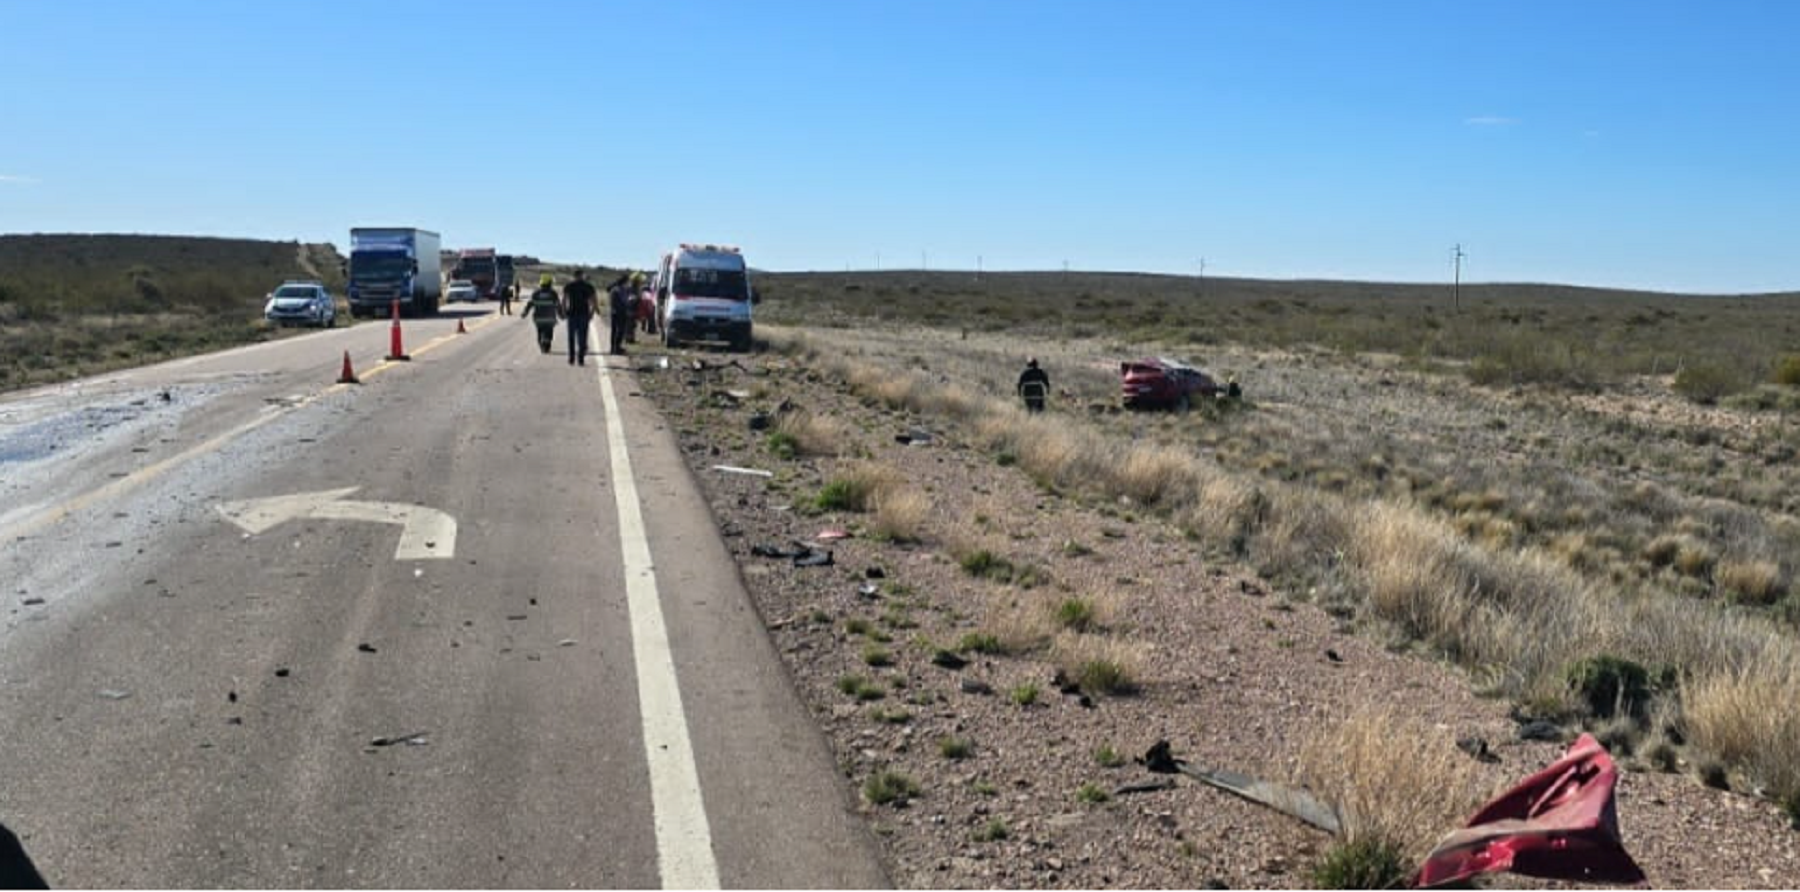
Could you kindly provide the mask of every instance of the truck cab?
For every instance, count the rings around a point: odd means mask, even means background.
[[[752,307],[760,298],[752,284],[742,253],[737,247],[711,244],[683,244],[662,256],[654,281],[661,335],[666,346],[674,347],[686,343],[723,343],[738,351],[748,351],[752,343]]]
[[[395,305],[408,315],[431,315],[437,311],[441,290],[439,271],[439,237],[437,233],[411,228],[370,228],[352,229],[350,254],[346,271],[348,281],[346,294],[353,317],[387,315]]]

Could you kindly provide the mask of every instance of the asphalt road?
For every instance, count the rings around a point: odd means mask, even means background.
[[[481,309],[404,322],[411,362],[384,362],[391,332],[385,323],[299,337],[0,398],[0,814],[53,885],[93,887],[867,887],[887,884],[876,850],[857,818],[821,734],[798,700],[668,432],[619,358],[591,357],[585,369],[539,353],[526,324]],[[345,350],[363,383],[336,385]]]

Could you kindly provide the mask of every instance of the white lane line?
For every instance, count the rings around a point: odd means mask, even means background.
[[[650,553],[617,402],[607,366],[602,357],[598,371],[606,420],[612,480],[618,514],[623,568],[628,604],[645,750],[648,764],[660,880],[664,889],[718,889],[720,885],[708,823]]]

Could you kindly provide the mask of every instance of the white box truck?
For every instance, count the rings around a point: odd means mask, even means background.
[[[654,279],[660,329],[664,344],[670,347],[693,342],[724,343],[738,352],[750,349],[752,342],[752,306],[761,300],[751,281],[742,253],[737,247],[711,244],[684,244],[664,254]]]
[[[407,315],[434,315],[437,311],[441,297],[440,237],[438,233],[412,228],[388,227],[352,228],[347,274],[347,297],[353,317],[390,315],[394,301],[398,299],[401,312]]]

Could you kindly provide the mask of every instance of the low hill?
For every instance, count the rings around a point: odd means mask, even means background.
[[[319,278],[339,294],[343,283],[339,254],[333,246],[259,240],[145,235],[34,234],[0,236],[0,389],[10,389],[278,336],[260,321],[264,294],[286,278]]]

